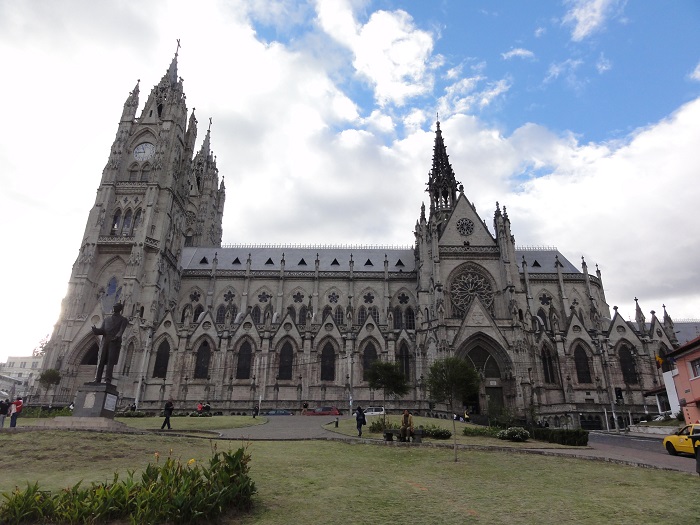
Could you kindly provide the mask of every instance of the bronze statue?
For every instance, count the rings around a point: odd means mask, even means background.
[[[111,383],[113,368],[118,361],[122,340],[122,336],[128,324],[128,319],[121,315],[123,305],[117,302],[113,307],[113,314],[105,318],[99,328],[92,325],[92,331],[94,335],[103,335],[98,361],[95,383],[102,382],[103,371],[106,364],[105,383]]]

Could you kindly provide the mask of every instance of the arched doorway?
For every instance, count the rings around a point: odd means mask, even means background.
[[[506,378],[506,371],[511,368],[510,360],[506,352],[491,338],[483,334],[477,334],[466,341],[456,355],[467,360],[479,372],[482,382],[478,394],[465,401],[468,410],[473,414],[496,417],[502,414],[506,407],[505,399],[510,387]]]

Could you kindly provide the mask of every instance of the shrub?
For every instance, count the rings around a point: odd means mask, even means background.
[[[194,411],[189,414],[190,417],[212,417],[212,414],[209,412],[201,412],[201,413]]]
[[[451,436],[451,432],[447,429],[431,424],[429,424],[422,427],[424,435],[425,436],[435,439],[449,439]]]
[[[398,423],[393,423],[387,420],[385,425],[384,418],[378,418],[370,423],[369,428],[369,433],[383,433],[387,429],[398,429],[399,427]]]
[[[211,522],[226,511],[234,509],[240,511],[249,510],[252,504],[252,496],[256,491],[254,483],[248,475],[250,456],[241,448],[234,452],[215,453],[210,459],[208,467],[197,465],[193,458],[183,465],[179,459],[168,458],[162,466],[158,465],[159,456],[156,452],[156,464],[149,464],[138,481],[134,479],[134,472],[130,470],[125,480],[120,481],[116,473],[111,483],[93,484],[88,488],[81,488],[81,483],[54,494],[39,490],[38,484],[30,485],[23,491],[17,489],[10,494],[4,494],[6,501],[0,508],[0,523],[103,523],[108,521],[129,519],[130,523],[176,523]]]
[[[61,408],[52,408],[48,409],[43,407],[25,407],[21,413],[21,417],[26,418],[46,418],[60,416],[71,416],[72,412],[69,408],[65,407]]]
[[[135,418],[140,418],[147,417],[147,416],[146,412],[138,410],[134,411],[128,410],[118,415],[120,416],[118,417]]]
[[[523,442],[530,438],[530,435],[528,431],[521,427],[510,427],[505,430],[502,430],[498,432],[496,437],[503,440],[508,440],[516,442]]]
[[[477,426],[469,425],[464,427],[462,432],[464,436],[492,437],[496,437],[500,430],[496,428],[488,426]]]

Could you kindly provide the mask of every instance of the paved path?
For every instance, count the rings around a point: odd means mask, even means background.
[[[529,453],[606,461],[643,467],[695,473],[695,460],[687,456],[671,456],[664,452],[661,446],[662,436],[651,436],[644,434],[627,433],[621,436],[618,443],[600,442],[592,433],[588,448],[556,449],[522,449],[522,453]],[[348,436],[324,429],[322,425],[332,422],[336,419],[332,416],[266,416],[267,422],[261,425],[220,431],[222,438],[247,441],[264,440],[323,440],[327,439],[357,441],[356,437]],[[633,448],[626,445],[625,439],[645,440],[652,443],[652,451]],[[377,439],[366,439],[367,442],[381,442]],[[657,443],[660,451],[654,451]],[[350,416],[341,416],[342,420]],[[444,443],[446,447],[451,445]]]

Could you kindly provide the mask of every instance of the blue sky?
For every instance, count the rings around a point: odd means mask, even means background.
[[[590,268],[600,265],[609,306],[618,305],[624,318],[633,318],[635,296],[648,317],[665,304],[673,318],[700,318],[700,221],[692,213],[700,199],[700,186],[696,183],[700,151],[700,4],[693,1],[654,2],[607,0],[478,2],[472,1],[307,0],[298,2],[250,0],[193,3],[180,0],[131,3],[81,0],[19,2],[0,0],[0,92],[6,124],[0,133],[0,212],[4,224],[18,225],[3,233],[8,252],[0,268],[3,275],[22,275],[7,283],[0,315],[17,326],[0,355],[26,355],[55,323],[125,99],[140,78],[141,104],[166,71],[180,38],[179,65],[189,108],[196,107],[200,143],[211,116],[212,144],[227,191],[223,243],[411,244],[431,163],[435,118],[438,113],[453,169],[488,226],[497,201],[507,206],[517,245],[557,246],[574,265],[584,256]]]

